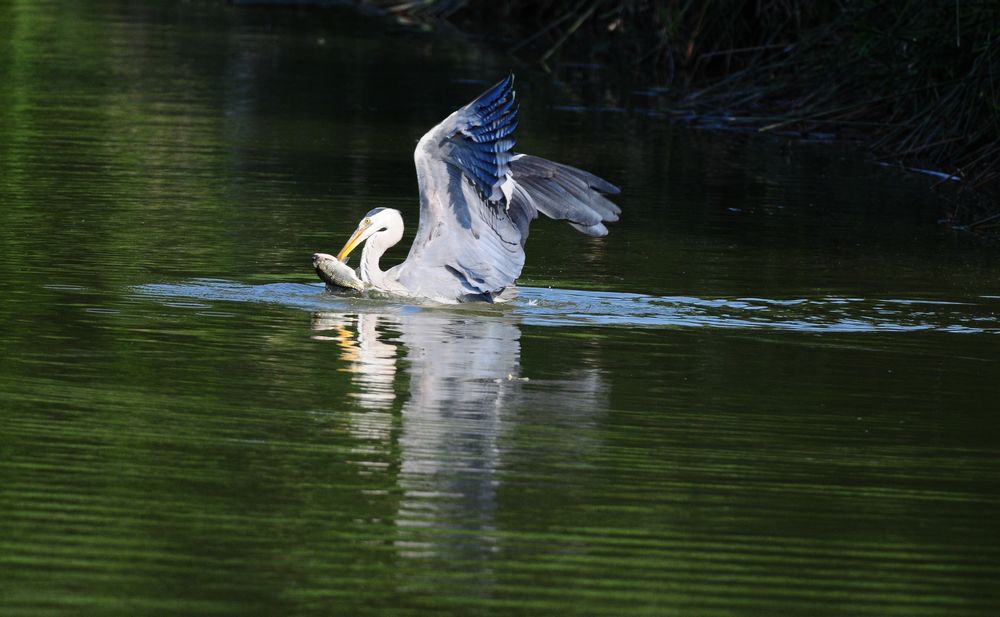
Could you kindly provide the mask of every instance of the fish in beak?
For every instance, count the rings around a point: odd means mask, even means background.
[[[327,284],[328,288],[337,287],[353,289],[363,291],[365,287],[364,283],[358,277],[354,270],[338,259],[331,255],[323,253],[315,253],[313,257],[313,266],[319,278]]]

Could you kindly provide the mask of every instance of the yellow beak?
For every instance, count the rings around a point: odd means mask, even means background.
[[[370,225],[368,226],[359,226],[336,256],[339,261],[344,262],[350,253],[370,235],[369,231]]]

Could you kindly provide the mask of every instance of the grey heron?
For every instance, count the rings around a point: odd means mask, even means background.
[[[419,190],[420,216],[416,234],[406,260],[384,272],[379,265],[380,257],[403,237],[403,214],[392,208],[376,208],[368,212],[336,257],[321,253],[313,255],[317,273],[329,284],[451,303],[474,301],[496,302],[509,299],[523,266],[530,222],[541,213],[553,219],[564,220],[580,232],[592,236],[605,236],[608,231],[603,223],[617,221],[621,209],[602,195],[619,193],[618,187],[588,172],[539,157],[514,153],[514,132],[519,121],[512,74],[429,130],[418,142],[414,155]],[[359,278],[343,264],[350,253],[363,242]]]

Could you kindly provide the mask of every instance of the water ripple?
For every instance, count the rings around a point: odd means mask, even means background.
[[[255,285],[216,279],[197,279],[175,284],[147,284],[133,288],[137,295],[161,299],[167,306],[207,308],[205,301],[268,303],[310,310],[347,310],[357,312],[402,312],[416,310],[444,310],[508,316],[530,325],[549,326],[602,326],[703,328],[852,333],[929,331],[966,334],[1000,333],[1000,298],[983,296],[962,301],[946,300],[822,296],[814,298],[702,298],[690,296],[657,296],[619,292],[522,287],[519,298],[509,306],[445,306],[408,304],[392,299],[326,293],[322,284],[279,283]]]

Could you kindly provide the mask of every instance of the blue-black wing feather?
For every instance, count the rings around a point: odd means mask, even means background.
[[[504,196],[500,187],[509,173],[509,165],[515,143],[513,135],[518,123],[518,107],[513,86],[513,74],[489,89],[460,111],[459,124],[455,133],[450,136],[453,146],[450,162],[458,166],[484,200],[493,203],[504,201]]]

